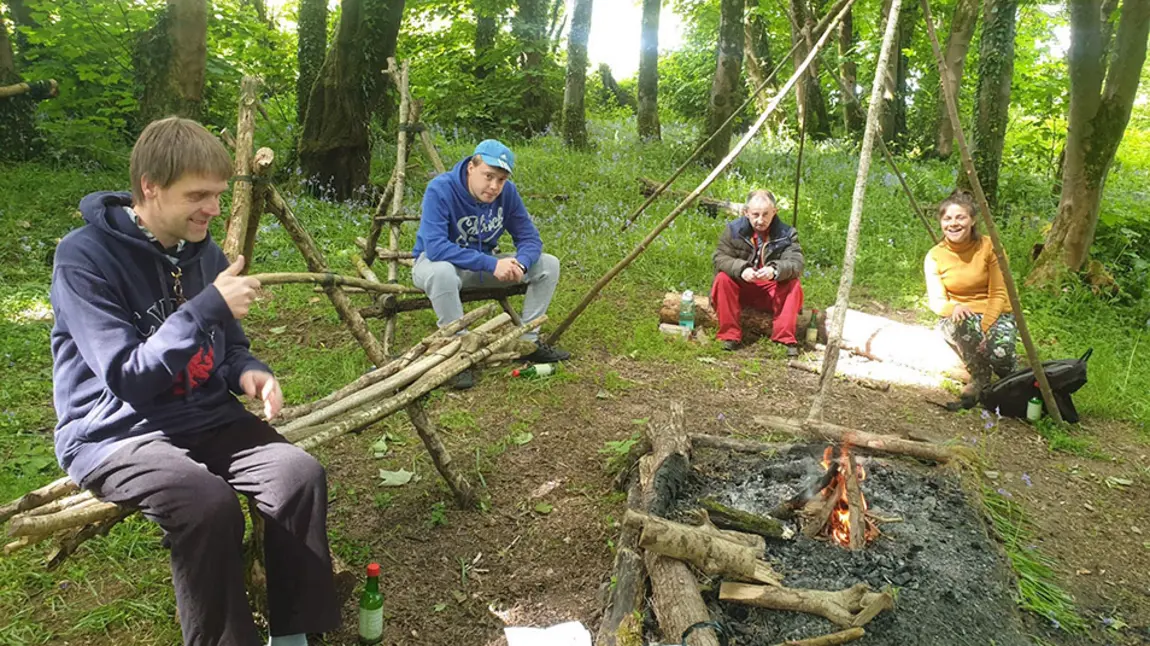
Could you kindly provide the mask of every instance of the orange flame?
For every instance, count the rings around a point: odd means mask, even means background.
[[[823,492],[824,496],[830,496],[838,492],[838,500],[834,502],[835,506],[828,520],[828,532],[831,540],[843,547],[848,547],[850,543],[851,531],[850,526],[851,514],[846,489],[846,474],[850,468],[850,464],[848,448],[844,445],[838,457],[839,470],[828,486]],[[825,449],[821,463],[824,469],[829,469],[833,455],[833,448],[829,446]],[[861,465],[856,465],[856,478],[860,482],[866,479],[866,472]],[[864,514],[868,508],[868,503],[859,491],[862,499],[862,510]],[[867,529],[865,521],[862,528],[865,534]]]

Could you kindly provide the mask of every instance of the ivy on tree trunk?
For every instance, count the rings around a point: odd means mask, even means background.
[[[303,124],[305,120],[307,105],[313,87],[323,65],[327,46],[327,0],[301,0],[299,8],[298,25],[298,43],[297,58],[299,71],[297,85],[297,124]]]
[[[339,28],[311,92],[299,147],[299,157],[302,171],[312,192],[325,194],[339,200],[347,199],[357,191],[367,189],[370,167],[369,122],[381,105],[387,83],[383,70],[387,65],[387,57],[394,56],[405,0],[343,0]]]
[[[1150,29],[1150,0],[1123,0],[1116,37],[1111,45],[1113,29],[1110,18],[1117,2],[1092,0],[1070,0],[1071,42],[1069,51],[1070,103],[1061,196],[1058,211],[1028,282],[1032,285],[1051,285],[1066,271],[1077,272],[1083,268],[1095,235],[1105,179],[1130,118],[1147,52],[1147,40]]]
[[[743,24],[744,0],[721,0],[717,65],[713,81],[703,133],[704,138],[716,131],[727,119],[738,105],[739,90],[743,55],[744,33]],[[707,163],[716,164],[726,156],[730,149],[731,126],[727,125],[711,143],[701,158]]]
[[[565,143],[569,146],[583,149],[587,144],[587,135],[585,117],[585,92],[588,56],[587,45],[591,24],[593,0],[575,0],[568,46],[568,57],[561,127]]]
[[[207,0],[168,0],[165,10],[160,14],[155,25],[141,36],[137,44],[134,63],[138,79],[143,89],[138,111],[139,129],[154,120],[173,115],[199,120],[201,114],[206,70],[207,32]]]
[[[658,32],[662,0],[643,0],[642,11],[639,70],[638,75],[638,134],[643,141],[657,141],[661,139],[661,130],[658,112]]]

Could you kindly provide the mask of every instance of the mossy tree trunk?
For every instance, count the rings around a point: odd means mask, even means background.
[[[940,82],[949,87],[954,96],[960,96],[965,61],[976,25],[979,13],[980,0],[957,0],[950,26],[949,34],[945,45],[944,56],[950,76],[942,78]],[[954,132],[953,127],[948,117],[945,102],[939,97],[938,104],[938,129],[934,152],[939,159],[947,159],[953,154]]]
[[[747,77],[752,92],[764,83],[774,66],[770,51],[768,30],[766,20],[760,8],[760,0],[746,0],[747,17],[744,29],[744,43]],[[754,100],[755,109],[760,113],[765,112],[771,100],[768,92],[762,92]],[[771,87],[777,87],[777,82],[771,81]]]
[[[529,135],[543,132],[550,122],[554,105],[552,98],[548,96],[544,69],[545,59],[549,49],[547,30],[548,4],[547,0],[517,0],[517,12],[512,23],[512,34],[519,43],[520,53],[520,69],[526,81],[522,99],[525,121]]]
[[[23,161],[33,156],[40,145],[33,119],[36,102],[27,94],[0,100],[0,161]],[[16,84],[23,82],[16,68],[15,55],[9,35],[5,16],[0,12],[0,86]]]
[[[476,29],[473,44],[474,53],[473,74],[477,79],[485,79],[494,68],[495,62],[492,58],[499,25],[495,8],[491,6],[490,0],[472,0],[472,8],[476,17]]]
[[[564,140],[569,147],[584,149],[587,145],[587,135],[585,115],[585,93],[588,57],[587,46],[591,24],[593,0],[575,0],[570,33],[568,39],[568,57],[561,127]]]
[[[135,68],[142,90],[138,111],[139,129],[154,120],[174,115],[198,120],[201,114],[206,70],[207,35],[207,0],[168,0],[155,25],[140,37],[135,54]]]
[[[661,130],[658,112],[658,33],[662,0],[643,0],[640,45],[640,58],[638,76],[638,134],[643,141],[657,141],[661,139]]]
[[[1071,42],[1069,53],[1070,103],[1061,196],[1058,212],[1046,237],[1044,247],[1028,280],[1031,285],[1052,285],[1063,272],[1081,270],[1086,262],[1095,234],[1105,179],[1130,118],[1147,52],[1147,40],[1150,29],[1150,0],[1124,0],[1121,5],[1120,21],[1113,39],[1112,11],[1118,3],[1110,0],[1099,6],[1098,0],[1070,0]]]
[[[367,186],[370,168],[369,122],[382,101],[388,83],[383,72],[389,56],[394,56],[405,0],[343,0],[339,28],[311,91],[299,146],[300,165],[311,191],[328,195],[342,201]]]
[[[971,152],[975,169],[991,210],[996,208],[1000,168],[1007,125],[1012,83],[1014,46],[1018,0],[984,0],[981,38],[979,54],[977,97],[975,101]],[[970,188],[965,173],[959,173],[959,187]]]
[[[741,78],[744,39],[743,16],[745,7],[744,0],[721,0],[721,14],[719,30],[717,65],[713,81],[703,133],[704,139],[719,129],[739,104],[739,86]],[[725,157],[730,150],[731,125],[727,125],[712,142],[702,156],[704,163],[715,165]]]
[[[854,48],[855,36],[853,26],[853,7],[844,17],[839,27],[839,37],[838,41],[840,68],[840,75],[853,97],[857,90],[857,66],[854,60]],[[865,122],[865,116],[859,102],[844,98],[842,102],[842,106],[845,130],[853,138],[860,138]]]
[[[305,121],[308,102],[313,87],[323,65],[327,47],[327,21],[328,17],[327,0],[300,0],[298,23],[298,40],[297,57],[299,72],[297,83],[297,124],[302,125]]]
[[[821,86],[818,79],[818,62],[816,59],[809,67],[796,87],[796,93],[799,109],[799,116],[805,126],[807,136],[816,141],[828,139],[831,135],[831,124]],[[799,43],[792,56],[796,68],[805,60],[813,43],[814,16],[806,0],[791,0],[790,7],[793,20],[792,31],[792,45]]]

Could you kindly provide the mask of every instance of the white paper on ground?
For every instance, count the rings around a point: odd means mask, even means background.
[[[504,630],[509,646],[591,646],[593,640],[588,630],[578,620],[559,624],[546,628],[522,627],[505,627]]]

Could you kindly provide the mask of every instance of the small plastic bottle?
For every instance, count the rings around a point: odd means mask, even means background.
[[[553,375],[558,371],[559,367],[557,363],[544,363],[542,364],[535,364],[523,369],[516,369],[511,372],[512,377],[521,377],[534,379],[547,377]]]
[[[807,328],[805,332],[805,340],[807,347],[814,348],[817,343],[818,333],[818,327],[817,323],[818,309],[812,309],[812,314]]]
[[[358,625],[359,643],[369,645],[381,643],[383,630],[383,597],[379,589],[380,564],[372,563],[367,566],[367,580],[359,602],[359,620]]]
[[[1027,420],[1031,422],[1037,422],[1041,417],[1043,409],[1043,401],[1037,396],[1031,398],[1028,402],[1026,413]]]
[[[692,291],[688,289],[683,292],[680,303],[679,312],[679,325],[691,331],[695,329],[695,306],[694,295]]]

